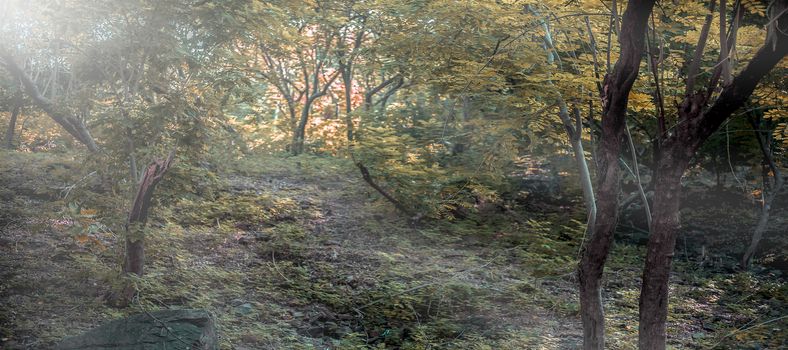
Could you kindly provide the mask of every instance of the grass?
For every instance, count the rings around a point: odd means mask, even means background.
[[[578,347],[581,333],[573,273],[583,225],[564,218],[583,216],[575,210],[535,212],[514,220],[505,214],[482,223],[466,220],[427,222],[414,228],[364,185],[349,162],[325,157],[253,157],[229,164],[200,195],[185,195],[172,189],[181,186],[177,181],[162,184],[159,206],[155,209],[146,236],[147,256],[146,275],[136,281],[140,294],[128,309],[106,307],[102,297],[117,280],[120,251],[117,224],[117,214],[91,218],[105,228],[89,233],[90,240],[72,233],[74,222],[57,223],[65,215],[46,200],[28,202],[12,187],[15,203],[26,203],[23,213],[3,230],[0,261],[3,270],[1,339],[5,348],[46,348],[68,335],[76,334],[114,318],[146,310],[166,308],[205,308],[216,316],[222,349],[353,349],[382,348],[417,349],[557,349]],[[785,312],[785,284],[778,278],[759,275],[710,273],[691,261],[677,261],[672,285],[669,342],[676,348],[776,347],[786,338],[784,321],[760,324]],[[631,349],[636,344],[638,296],[643,250],[633,245],[615,245],[607,270],[605,290],[608,340],[611,349]],[[10,161],[44,163],[51,160],[38,154],[31,159]]]

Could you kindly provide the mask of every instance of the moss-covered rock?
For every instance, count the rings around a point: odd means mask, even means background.
[[[206,310],[162,310],[135,315],[110,322],[83,334],[65,339],[54,348],[60,350],[102,350],[106,349],[121,350],[195,349],[206,350],[212,350],[217,349],[217,340],[214,320]]]

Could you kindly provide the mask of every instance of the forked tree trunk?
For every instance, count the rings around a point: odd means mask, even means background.
[[[772,18],[766,43],[732,82],[724,86],[722,91],[708,110],[708,99],[716,85],[715,81],[704,90],[696,91],[693,82],[688,78],[686,97],[678,107],[679,119],[671,132],[663,135],[655,180],[654,212],[644,271],[640,299],[639,348],[646,350],[664,350],[666,346],[666,325],[668,309],[668,286],[672,260],[679,226],[679,213],[680,179],[690,160],[705,141],[738,109],[747,101],[760,81],[788,54],[788,7],[788,0],[777,0],[770,9]],[[688,77],[694,77],[693,71],[698,71],[694,61],[688,73]],[[700,44],[695,54],[703,50]]]
[[[145,257],[144,250],[144,228],[147,221],[152,197],[156,186],[171,167],[174,156],[174,151],[169,154],[167,159],[163,160],[159,159],[155,160],[147,167],[139,185],[138,190],[129,213],[128,220],[126,226],[126,253],[123,268],[123,273],[132,273],[142,277]]]

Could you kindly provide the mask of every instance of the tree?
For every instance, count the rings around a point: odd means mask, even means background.
[[[262,67],[250,67],[252,72],[261,76],[273,85],[281,97],[285,100],[292,136],[290,151],[294,156],[303,152],[307,125],[314,104],[328,93],[335,80],[341,75],[342,71],[333,66],[335,56],[331,53],[336,49],[338,40],[344,39],[331,24],[332,17],[328,10],[323,8],[318,4],[305,10],[301,7],[294,7],[290,4],[283,4],[274,11],[269,20],[276,23],[272,35],[270,26],[260,28],[255,26],[255,43]],[[293,40],[282,41],[285,37]]]
[[[604,317],[601,295],[601,280],[605,262],[609,253],[614,231],[617,224],[620,186],[620,172],[619,159],[625,134],[625,123],[629,94],[638,75],[643,50],[645,46],[645,35],[648,20],[655,2],[654,0],[629,1],[622,19],[620,33],[620,56],[613,69],[604,79],[602,94],[603,106],[600,143],[597,152],[597,216],[592,233],[585,244],[578,271],[580,291],[581,316],[583,324],[584,349],[604,349]]]
[[[17,121],[19,115],[21,111],[23,101],[20,95],[16,94],[18,95],[14,96],[11,105],[10,117],[9,122],[5,136],[4,146],[8,149],[14,149],[14,138]]]
[[[746,102],[758,84],[785,55],[788,48],[786,37],[785,1],[773,2],[766,45],[762,46],[742,71],[733,78],[729,51],[735,50],[736,24],[728,31],[723,23],[720,24],[720,52],[712,67],[704,89],[695,90],[716,6],[712,1],[691,58],[686,61],[686,83],[683,88],[684,95],[679,100],[674,127],[667,127],[668,120],[664,113],[658,113],[654,184],[655,196],[652,211],[651,235],[648,245],[640,301],[639,345],[641,349],[665,349],[668,294],[668,278],[679,225],[678,216],[681,179],[691,160],[700,147],[734,112]],[[618,164],[624,132],[628,96],[637,76],[646,36],[646,27],[655,1],[630,1],[622,18],[620,58],[603,84],[603,102],[602,133],[598,153],[598,212],[595,230],[586,245],[579,269],[581,300],[581,310],[584,326],[584,348],[597,349],[604,347],[604,333],[599,284],[605,260],[608,254],[618,210],[619,174]],[[727,9],[724,0],[719,6],[724,22]],[[662,105],[663,96],[657,91],[656,105]],[[735,24],[740,12],[734,12]]]
[[[706,88],[696,91],[693,77],[700,59],[698,54],[689,69],[684,99],[678,107],[678,120],[674,129],[661,135],[660,150],[656,164],[654,211],[650,238],[648,244],[640,300],[639,346],[643,349],[665,349],[668,294],[668,281],[675,244],[679,226],[678,213],[681,187],[680,180],[692,157],[706,140],[739,108],[749,99],[758,84],[788,52],[788,16],[784,11],[788,6],[788,1],[780,0],[772,4],[772,20],[766,42],[742,71],[730,81],[722,80],[722,90],[714,100],[710,98],[718,82],[716,77],[723,72],[719,68]],[[696,52],[702,52],[705,38],[701,36]],[[728,65],[723,61],[720,66]]]
[[[0,47],[0,59],[2,59],[5,67],[11,74],[14,78],[20,81],[26,92],[39,108],[46,112],[51,118],[78,141],[83,144],[92,152],[97,152],[99,148],[89,131],[83,120],[72,115],[68,112],[64,110],[42,94],[34,82],[20,66],[9,52],[7,48]]]

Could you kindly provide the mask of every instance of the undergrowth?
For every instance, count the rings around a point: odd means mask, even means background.
[[[49,189],[43,201],[21,189],[56,182],[69,185],[85,175],[42,155],[15,155],[2,165],[4,179],[38,171],[39,178],[29,176],[0,193],[10,199],[15,212],[6,216],[4,235],[16,241],[16,248],[3,243],[2,265],[19,272],[4,275],[3,305],[15,314],[4,313],[1,336],[44,347],[110,319],[147,310],[170,308],[204,308],[216,316],[222,349],[357,349],[380,348],[417,349],[473,349],[572,348],[578,346],[580,329],[574,272],[584,232],[582,211],[569,208],[528,213],[520,208],[492,213],[484,220],[426,221],[413,227],[358,179],[349,161],[313,156],[252,158],[234,162],[208,180],[177,177],[165,183],[146,231],[146,275],[134,280],[139,292],[129,309],[108,308],[101,299],[118,279],[121,253],[122,221],[93,203],[106,195],[74,192],[65,201],[59,189]],[[690,259],[676,260],[671,284],[670,345],[685,348],[778,348],[785,338],[786,287],[780,276],[748,273],[720,274]],[[643,250],[633,245],[616,244],[607,267],[605,291],[608,343],[611,349],[630,349],[636,345],[638,299]],[[36,225],[13,218],[35,218]],[[191,193],[172,190],[186,186]],[[46,254],[47,259],[36,259],[35,254]]]

